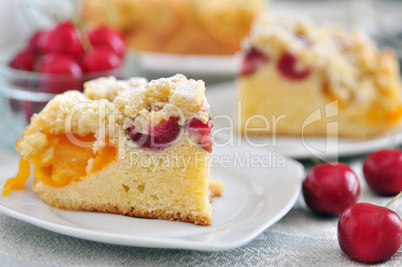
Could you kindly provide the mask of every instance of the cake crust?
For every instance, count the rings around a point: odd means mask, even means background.
[[[108,213],[133,217],[137,217],[151,219],[157,219],[173,221],[178,221],[192,223],[199,225],[208,226],[212,225],[212,219],[210,216],[204,215],[182,214],[181,212],[168,213],[166,210],[160,209],[150,211],[144,208],[133,205],[110,204],[84,203],[78,204],[68,201],[62,201],[51,193],[49,195],[49,188],[39,181],[35,181],[33,188],[45,202],[55,208],[74,211],[80,211],[95,212]]]

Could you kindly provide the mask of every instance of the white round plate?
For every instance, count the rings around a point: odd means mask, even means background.
[[[75,237],[107,243],[132,246],[202,250],[225,250],[235,248],[243,245],[250,241],[263,231],[283,217],[293,206],[299,194],[304,171],[301,164],[291,159],[258,152],[239,152],[232,148],[216,149],[212,155],[213,159],[211,177],[220,179],[226,187],[222,197],[213,199],[213,221],[212,226],[199,226],[188,223],[126,217],[119,215],[59,210],[45,204],[31,188],[32,178],[29,179],[24,189],[12,191],[9,196],[0,199],[0,212],[48,230]],[[258,165],[258,160],[264,162]],[[2,177],[3,183],[6,177]]]
[[[260,136],[252,136],[247,139],[239,135],[237,130],[238,122],[237,108],[238,100],[238,89],[235,83],[231,82],[207,87],[206,95],[209,103],[214,126],[212,133],[217,147],[222,146],[231,145],[247,151],[260,150],[273,152],[297,159],[319,158],[324,160],[328,159],[335,160],[339,157],[357,155],[371,152],[375,150],[387,147],[393,144],[398,144],[402,143],[402,133],[391,133],[371,139],[350,139],[342,138],[308,137]]]
[[[139,56],[142,68],[146,71],[178,73],[194,74],[211,75],[234,75],[237,73],[239,65],[239,55],[196,55],[174,54],[161,53],[139,52]]]

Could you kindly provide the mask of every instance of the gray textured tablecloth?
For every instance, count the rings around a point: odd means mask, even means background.
[[[247,245],[233,250],[221,252],[205,252],[181,250],[139,248],[105,244],[70,237],[48,231],[10,217],[0,214],[0,266],[48,266],[71,265],[136,265],[157,266],[161,265],[174,266],[205,266],[209,265],[218,266],[250,265],[263,266],[327,266],[362,265],[362,263],[351,260],[341,252],[337,240],[337,223],[338,217],[320,217],[309,211],[301,196],[293,209],[280,221],[268,229]],[[10,153],[0,150],[1,176],[10,175],[14,172],[17,164]],[[361,180],[362,194],[359,200],[384,205],[391,199],[388,197],[377,197],[366,186],[365,182]],[[394,257],[381,264],[389,266],[402,266],[402,249]],[[352,166],[361,178],[361,158],[343,160]],[[402,199],[393,204],[393,210],[402,215]],[[307,168],[311,166],[308,162],[303,162]]]

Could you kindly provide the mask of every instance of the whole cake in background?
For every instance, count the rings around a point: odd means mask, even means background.
[[[140,51],[187,54],[233,54],[239,50],[241,41],[249,31],[252,20],[264,8],[266,0],[136,0],[110,0],[106,1],[92,0],[81,0],[82,16],[85,23],[89,26],[103,24],[114,26],[124,33],[130,47]]]
[[[401,86],[398,61],[392,50],[379,50],[365,34],[356,30],[346,30],[336,27],[319,25],[307,20],[279,18],[274,19],[265,14],[254,21],[250,35],[244,42],[242,53],[243,58],[242,67],[238,80],[241,103],[241,129],[243,134],[266,135],[276,134],[281,135],[341,136],[351,138],[367,138],[384,133],[398,126],[402,116],[401,99]],[[338,122],[338,127],[327,127],[329,122]]]
[[[209,106],[205,97],[205,87],[202,81],[189,80],[181,74],[168,78],[163,78],[149,82],[142,78],[133,78],[127,81],[119,81],[112,77],[98,79],[85,83],[85,92],[69,91],[57,96],[38,114],[33,116],[31,122],[16,145],[16,149],[21,155],[20,172],[16,177],[8,180],[4,187],[3,197],[13,189],[22,188],[29,175],[30,163],[34,166],[34,179],[33,188],[45,202],[57,208],[82,211],[93,211],[120,214],[137,217],[154,218],[190,222],[201,225],[212,225],[210,198],[213,195],[220,195],[224,186],[218,181],[210,182],[209,155],[212,149],[211,129],[212,125],[209,116]]]

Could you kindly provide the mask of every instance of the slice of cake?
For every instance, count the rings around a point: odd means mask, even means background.
[[[81,0],[83,21],[89,26],[102,24],[111,25],[124,33],[130,47],[138,51],[147,51],[169,53],[192,54],[233,54],[239,50],[241,41],[249,31],[252,20],[264,7],[266,0],[201,0],[110,0],[106,1],[92,0]]]
[[[380,51],[362,32],[320,25],[305,20],[273,19],[263,15],[254,22],[250,36],[245,40],[243,50],[243,66],[238,78],[241,103],[241,126],[243,134],[276,135],[287,135],[336,136],[355,138],[367,138],[386,132],[398,126],[402,115],[399,70],[398,62],[393,52],[389,50]],[[338,121],[338,127],[327,127],[327,123]]]
[[[213,143],[210,134],[212,125],[209,116],[209,106],[205,97],[205,87],[202,81],[189,80],[181,74],[168,78],[164,78],[148,82],[141,78],[134,78],[127,81],[117,81],[114,77],[102,78],[85,83],[84,95],[77,91],[70,91],[55,97],[39,114],[34,116],[20,139],[16,144],[16,149],[21,155],[20,173],[6,183],[3,195],[7,195],[11,189],[23,187],[28,176],[30,164],[34,166],[34,179],[33,188],[45,202],[56,208],[81,211],[91,211],[121,214],[130,216],[182,221],[203,225],[211,225],[211,212],[209,182],[209,156]],[[213,182],[214,195],[220,195],[223,188],[219,183]]]

